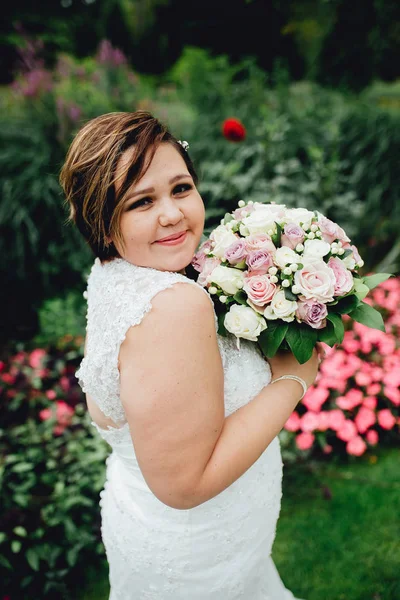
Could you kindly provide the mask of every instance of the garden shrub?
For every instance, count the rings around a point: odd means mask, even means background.
[[[77,598],[76,586],[85,579],[86,564],[99,565],[105,556],[100,536],[99,493],[104,483],[105,469],[104,465],[108,452],[107,446],[93,430],[74,373],[81,358],[83,340],[65,336],[56,347],[29,351],[20,350],[0,364],[0,390],[1,412],[0,442],[0,576],[2,591],[14,600]]]

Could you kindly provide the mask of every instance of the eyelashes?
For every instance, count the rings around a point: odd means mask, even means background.
[[[175,195],[185,194],[184,193],[189,191],[194,188],[191,184],[187,183],[182,183],[175,186],[171,192]],[[150,197],[144,197],[134,202],[128,206],[127,211],[132,210],[142,206],[146,206],[154,200]]]

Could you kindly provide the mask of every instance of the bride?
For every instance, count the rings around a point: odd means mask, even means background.
[[[88,282],[87,332],[85,354],[77,375],[87,398],[88,409],[98,434],[113,447],[107,462],[107,481],[101,494],[102,536],[109,564],[110,600],[289,600],[295,598],[282,582],[271,557],[282,493],[282,462],[278,434],[317,374],[318,360],[316,354],[303,366],[288,352],[266,362],[254,343],[243,341],[238,351],[234,337],[219,337],[212,299],[200,285],[186,277],[185,270],[199,245],[204,225],[205,208],[196,187],[197,177],[187,149],[153,115],[140,111],[132,113],[110,113],[91,120],[78,132],[70,148],[60,177],[72,218],[96,255]]]

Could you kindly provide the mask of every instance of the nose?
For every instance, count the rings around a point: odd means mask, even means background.
[[[182,219],[184,217],[183,213],[178,204],[173,198],[168,198],[163,201],[160,204],[159,222],[161,226],[165,227],[169,225],[175,225],[179,223]]]

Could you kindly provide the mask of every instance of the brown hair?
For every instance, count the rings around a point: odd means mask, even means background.
[[[94,252],[103,261],[120,255],[113,244],[108,242],[107,238],[111,237],[123,245],[119,224],[125,195],[128,189],[144,175],[160,143],[165,142],[172,144],[181,155],[193,180],[197,185],[197,176],[192,162],[187,152],[165,126],[148,112],[138,111],[134,112],[118,112],[105,114],[91,120],[77,133],[68,151],[65,162],[60,174],[60,182],[65,194],[66,202],[70,207],[70,218],[76,225]],[[117,163],[124,151],[134,146],[134,151],[130,165],[126,168],[124,180],[117,194],[115,188],[115,173]]]

